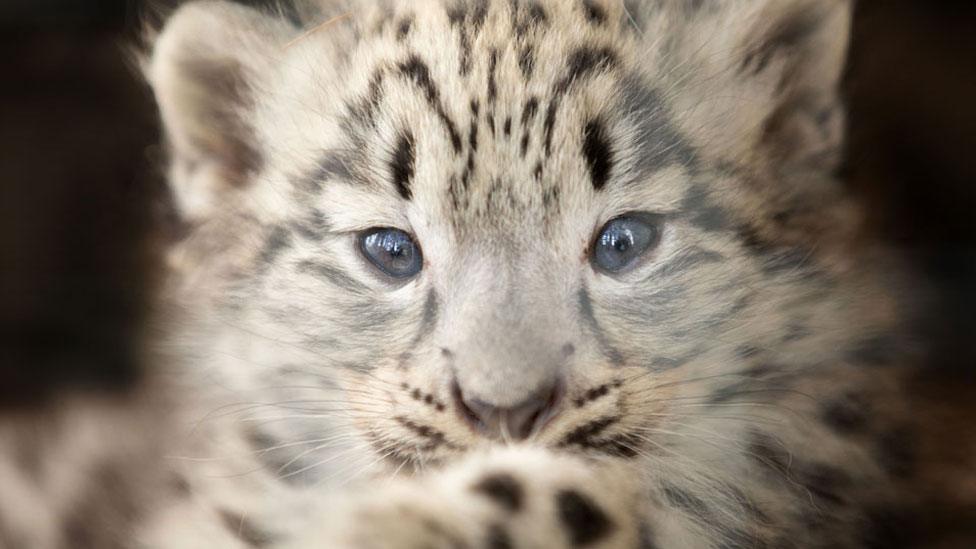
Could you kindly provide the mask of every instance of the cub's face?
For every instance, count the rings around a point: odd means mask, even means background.
[[[224,331],[222,369],[254,400],[300,403],[305,410],[266,428],[278,437],[312,441],[281,457],[304,472],[337,449],[392,462],[422,464],[502,440],[532,439],[539,444],[624,457],[647,456],[680,440],[684,428],[773,375],[771,360],[811,361],[814,349],[837,344],[832,322],[840,308],[823,298],[837,283],[813,251],[820,238],[840,233],[825,175],[836,147],[834,81],[840,55],[816,38],[847,23],[843,5],[755,0],[747,8],[671,9],[588,2],[429,4],[354,10],[310,34],[251,10],[225,4],[191,5],[177,13],[158,41],[149,70],[174,150],[173,180],[184,214],[200,227],[186,245],[191,270],[212,295]],[[829,228],[810,238],[805,223],[812,196]],[[802,30],[788,42],[777,34],[803,15]],[[808,78],[805,66],[818,67],[823,81]],[[743,29],[728,36],[730,19]]]

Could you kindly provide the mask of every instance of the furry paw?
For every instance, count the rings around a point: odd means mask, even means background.
[[[340,549],[472,549],[571,548],[632,548],[638,546],[639,532],[636,509],[636,488],[621,467],[612,463],[592,462],[531,448],[505,448],[469,458],[445,470],[428,476],[377,485],[345,498],[296,548],[325,547]]]

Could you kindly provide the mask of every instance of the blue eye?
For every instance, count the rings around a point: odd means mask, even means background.
[[[360,248],[363,254],[369,262],[382,272],[394,278],[403,279],[415,276],[422,269],[422,257],[420,249],[409,234],[400,230],[389,228],[375,228],[365,231],[360,237]]]
[[[629,214],[610,221],[602,228],[593,245],[592,261],[600,269],[609,273],[619,273],[636,264],[637,260],[659,243],[661,237],[662,217],[654,214]]]

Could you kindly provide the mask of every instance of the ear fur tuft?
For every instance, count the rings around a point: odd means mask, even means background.
[[[206,218],[227,192],[245,187],[262,166],[259,137],[250,122],[263,82],[275,73],[274,60],[294,29],[284,21],[240,5],[222,1],[203,1],[185,4],[173,14],[153,42],[151,54],[145,65],[145,72],[156,96],[172,157],[170,176],[179,209],[188,220]]]

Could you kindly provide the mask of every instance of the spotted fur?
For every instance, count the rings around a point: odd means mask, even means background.
[[[195,229],[172,253],[174,313],[166,319],[189,392],[186,418],[193,428],[174,455],[190,489],[146,529],[149,546],[302,547],[860,547],[872,544],[874,510],[911,499],[897,488],[913,471],[898,391],[910,358],[899,329],[906,310],[895,298],[885,254],[854,245],[859,213],[833,178],[842,144],[843,110],[836,90],[845,52],[850,6],[847,0],[436,0],[364,2],[324,1],[298,9],[301,23],[226,2],[193,2],[179,9],[163,28],[146,63],[172,152],[171,181],[182,213]],[[607,221],[629,212],[646,212],[664,220],[659,246],[630,271],[612,276],[595,268],[589,256],[595,234]],[[409,281],[386,278],[359,255],[355,237],[370,227],[392,227],[411,233],[424,253],[423,271]],[[526,442],[504,450],[508,431],[492,431],[462,399],[511,410],[549,387],[546,415]]]

